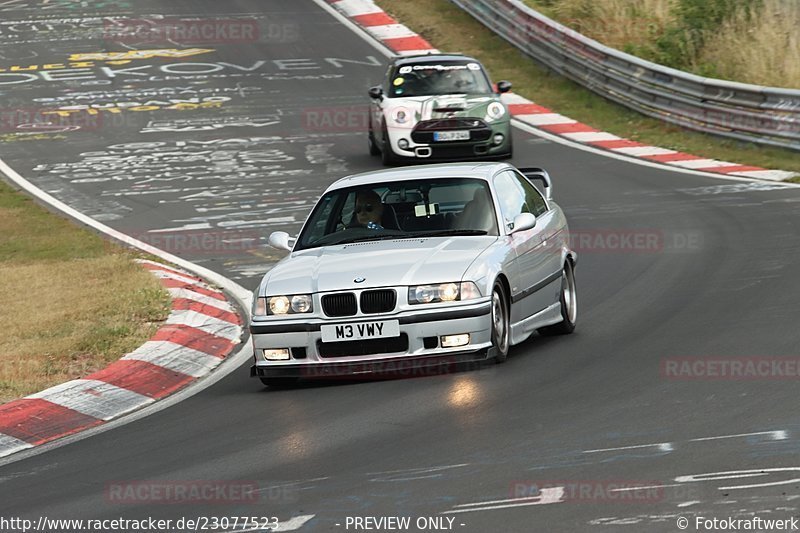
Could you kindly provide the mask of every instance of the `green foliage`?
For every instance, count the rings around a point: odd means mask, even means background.
[[[748,13],[761,6],[761,0],[678,0],[675,8],[676,22],[671,26],[667,28],[663,35],[656,40],[657,57],[653,58],[658,63],[678,69],[686,69],[694,65],[707,37],[719,29],[725,21],[729,19],[741,9]],[[713,71],[713,66],[700,66],[700,70],[712,69],[707,73],[698,73],[702,75],[710,75]]]

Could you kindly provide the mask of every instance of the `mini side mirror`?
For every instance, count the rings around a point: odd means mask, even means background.
[[[290,238],[288,233],[282,231],[278,231],[270,234],[268,241],[270,246],[274,248],[287,251],[291,251],[292,249],[288,242]]]
[[[497,83],[497,89],[499,93],[505,93],[511,90],[512,86],[512,83],[508,81],[502,80]]]
[[[536,217],[531,213],[521,213],[515,217],[513,221],[513,226],[510,232],[512,234],[519,232],[528,230],[536,226]]]
[[[369,89],[368,93],[371,99],[381,99],[383,95],[383,91],[381,87],[379,86],[374,86]]]

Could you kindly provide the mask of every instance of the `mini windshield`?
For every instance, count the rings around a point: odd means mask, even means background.
[[[388,93],[390,97],[406,97],[453,94],[487,94],[493,92],[488,78],[480,65],[473,61],[455,61],[451,62],[424,62],[404,65],[397,67],[391,75],[389,81],[390,85]]]
[[[330,191],[323,196],[313,210],[299,237],[295,250],[324,246],[376,240],[443,236],[498,235],[496,216],[487,181],[470,178],[438,178],[434,179],[371,184],[367,186]]]

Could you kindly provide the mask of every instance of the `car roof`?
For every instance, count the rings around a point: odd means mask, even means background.
[[[380,182],[403,181],[425,178],[441,178],[450,177],[483,179],[488,181],[501,169],[514,168],[507,163],[491,162],[469,162],[465,163],[447,163],[415,166],[387,169],[367,172],[345,177],[334,182],[327,190],[332,190],[356,186],[365,186]]]
[[[478,60],[471,57],[460,54],[449,53],[451,54],[422,54],[398,57],[393,61],[393,65],[400,66],[407,64],[413,64],[418,63],[422,60],[431,61],[471,61],[481,64]]]

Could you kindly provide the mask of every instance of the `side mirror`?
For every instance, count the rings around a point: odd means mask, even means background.
[[[505,93],[511,90],[512,87],[512,83],[508,81],[504,80],[497,82],[497,89],[499,93]]]
[[[531,213],[521,213],[515,217],[512,224],[513,224],[510,234],[528,230],[536,226],[536,217]]]
[[[290,238],[288,233],[282,231],[278,231],[270,234],[268,241],[270,246],[274,248],[287,251],[291,251],[292,249],[288,242]]]
[[[381,99],[383,96],[383,91],[381,87],[379,86],[374,86],[369,89],[368,93],[371,99]]]

